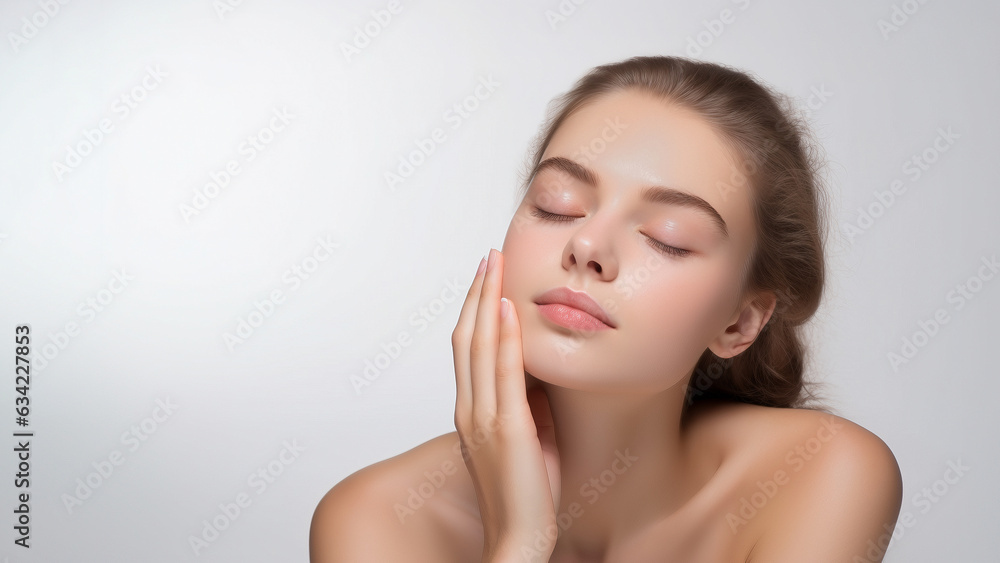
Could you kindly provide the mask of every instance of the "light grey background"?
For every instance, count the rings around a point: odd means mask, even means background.
[[[237,1],[160,3],[17,1],[0,4],[0,338],[6,383],[0,393],[0,429],[9,436],[0,455],[1,556],[13,561],[306,561],[308,525],[315,504],[332,485],[354,471],[453,430],[454,382],[450,338],[461,305],[449,287],[468,288],[480,257],[502,244],[527,146],[543,121],[547,103],[593,66],[643,54],[691,55],[741,68],[800,101],[827,153],[833,210],[828,294],[812,328],[814,374],[825,382],[837,412],[878,434],[895,451],[906,484],[902,511],[914,517],[889,549],[886,562],[996,561],[997,462],[996,345],[1000,278],[981,266],[1000,251],[997,181],[998,5],[986,2],[853,1],[829,4],[784,1],[644,2],[401,2],[385,26],[369,23],[389,2]],[[31,551],[14,546],[14,326],[31,324],[36,365],[31,384]],[[384,176],[437,128],[446,138],[393,193]],[[198,555],[188,541],[243,492],[251,503]],[[180,210],[232,159],[240,173],[188,222]],[[284,298],[243,343],[230,350],[224,338],[276,289]],[[350,381],[404,332],[412,340],[360,394]],[[489,78],[498,84],[456,128],[446,113]],[[53,170],[106,119],[113,127],[73,169]],[[919,331],[917,353],[895,370],[889,360]],[[378,33],[354,56],[343,52],[366,24]],[[325,261],[309,262],[319,236],[340,245]],[[251,134],[270,141],[250,162],[240,148]],[[295,288],[282,277],[295,265],[318,267]],[[877,215],[860,235],[845,236],[863,208]],[[879,197],[896,179],[905,190],[879,212]],[[87,478],[99,484],[87,499],[66,508]],[[969,468],[957,482],[944,483],[949,461]],[[273,478],[264,491],[248,477],[269,467]],[[955,134],[944,153],[932,149],[941,129]],[[949,321],[936,329],[920,327],[940,309]],[[281,131],[269,130],[274,110],[289,114]],[[145,441],[123,440],[123,434],[146,424]],[[915,178],[913,156],[936,158]],[[436,313],[424,326],[411,321],[423,307]],[[121,456],[109,476],[98,475],[116,450]],[[125,115],[121,95],[141,98]],[[968,286],[972,300],[955,298],[958,285]],[[156,400],[177,405],[166,419]],[[895,14],[898,30],[880,30]]]

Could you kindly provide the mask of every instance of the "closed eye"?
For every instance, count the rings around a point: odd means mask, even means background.
[[[690,254],[691,250],[682,249],[665,244],[651,237],[644,235],[652,247],[665,254],[680,257]],[[568,222],[579,218],[580,217],[569,216],[552,213],[536,207],[532,210],[531,215],[546,221],[559,222]]]
[[[545,220],[557,222],[562,222],[571,221],[579,217],[561,215],[548,212],[536,207],[535,207],[531,213],[534,216]]]
[[[691,250],[682,249],[667,245],[652,238],[647,236],[650,245],[662,252],[673,256],[682,257],[690,254]]]

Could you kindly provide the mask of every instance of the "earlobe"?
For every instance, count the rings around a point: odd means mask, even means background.
[[[775,294],[769,290],[747,299],[739,312],[734,313],[734,317],[725,330],[710,343],[709,348],[715,355],[721,358],[731,358],[741,353],[748,348],[765,328],[772,315],[777,303]]]

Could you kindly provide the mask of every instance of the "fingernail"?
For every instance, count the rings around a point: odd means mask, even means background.
[[[480,262],[478,268],[476,275],[477,276],[479,276],[484,270],[487,264],[486,257],[483,257]]]
[[[487,267],[487,271],[492,271],[494,265],[496,261],[496,257],[497,251],[491,248],[489,253],[489,257]]]
[[[502,298],[501,303],[500,312],[501,318],[506,318],[509,307],[509,303],[506,298]]]

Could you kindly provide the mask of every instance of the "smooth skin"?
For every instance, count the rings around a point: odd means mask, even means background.
[[[546,561],[562,563],[591,561],[804,562],[880,561],[903,500],[901,476],[893,453],[875,434],[843,418],[805,409],[781,409],[714,401],[697,401],[681,425],[684,397],[697,358],[707,348],[721,358],[730,358],[750,347],[776,307],[773,294],[737,295],[736,290],[755,238],[748,190],[733,178],[739,162],[723,139],[695,113],[640,92],[609,93],[578,110],[560,126],[542,156],[567,160],[537,173],[510,224],[501,253],[490,251],[492,266],[475,276],[453,336],[456,383],[455,432],[442,435],[397,456],[359,470],[336,485],[317,505],[309,537],[312,561]],[[542,292],[562,286],[589,293],[612,317],[617,328],[587,333],[558,326],[541,315],[535,301]],[[643,201],[643,189],[653,185],[673,187],[708,202],[728,227],[725,237],[707,212],[686,206]],[[554,521],[560,530],[555,541],[545,539]],[[507,316],[501,316],[501,296],[510,302]]]

